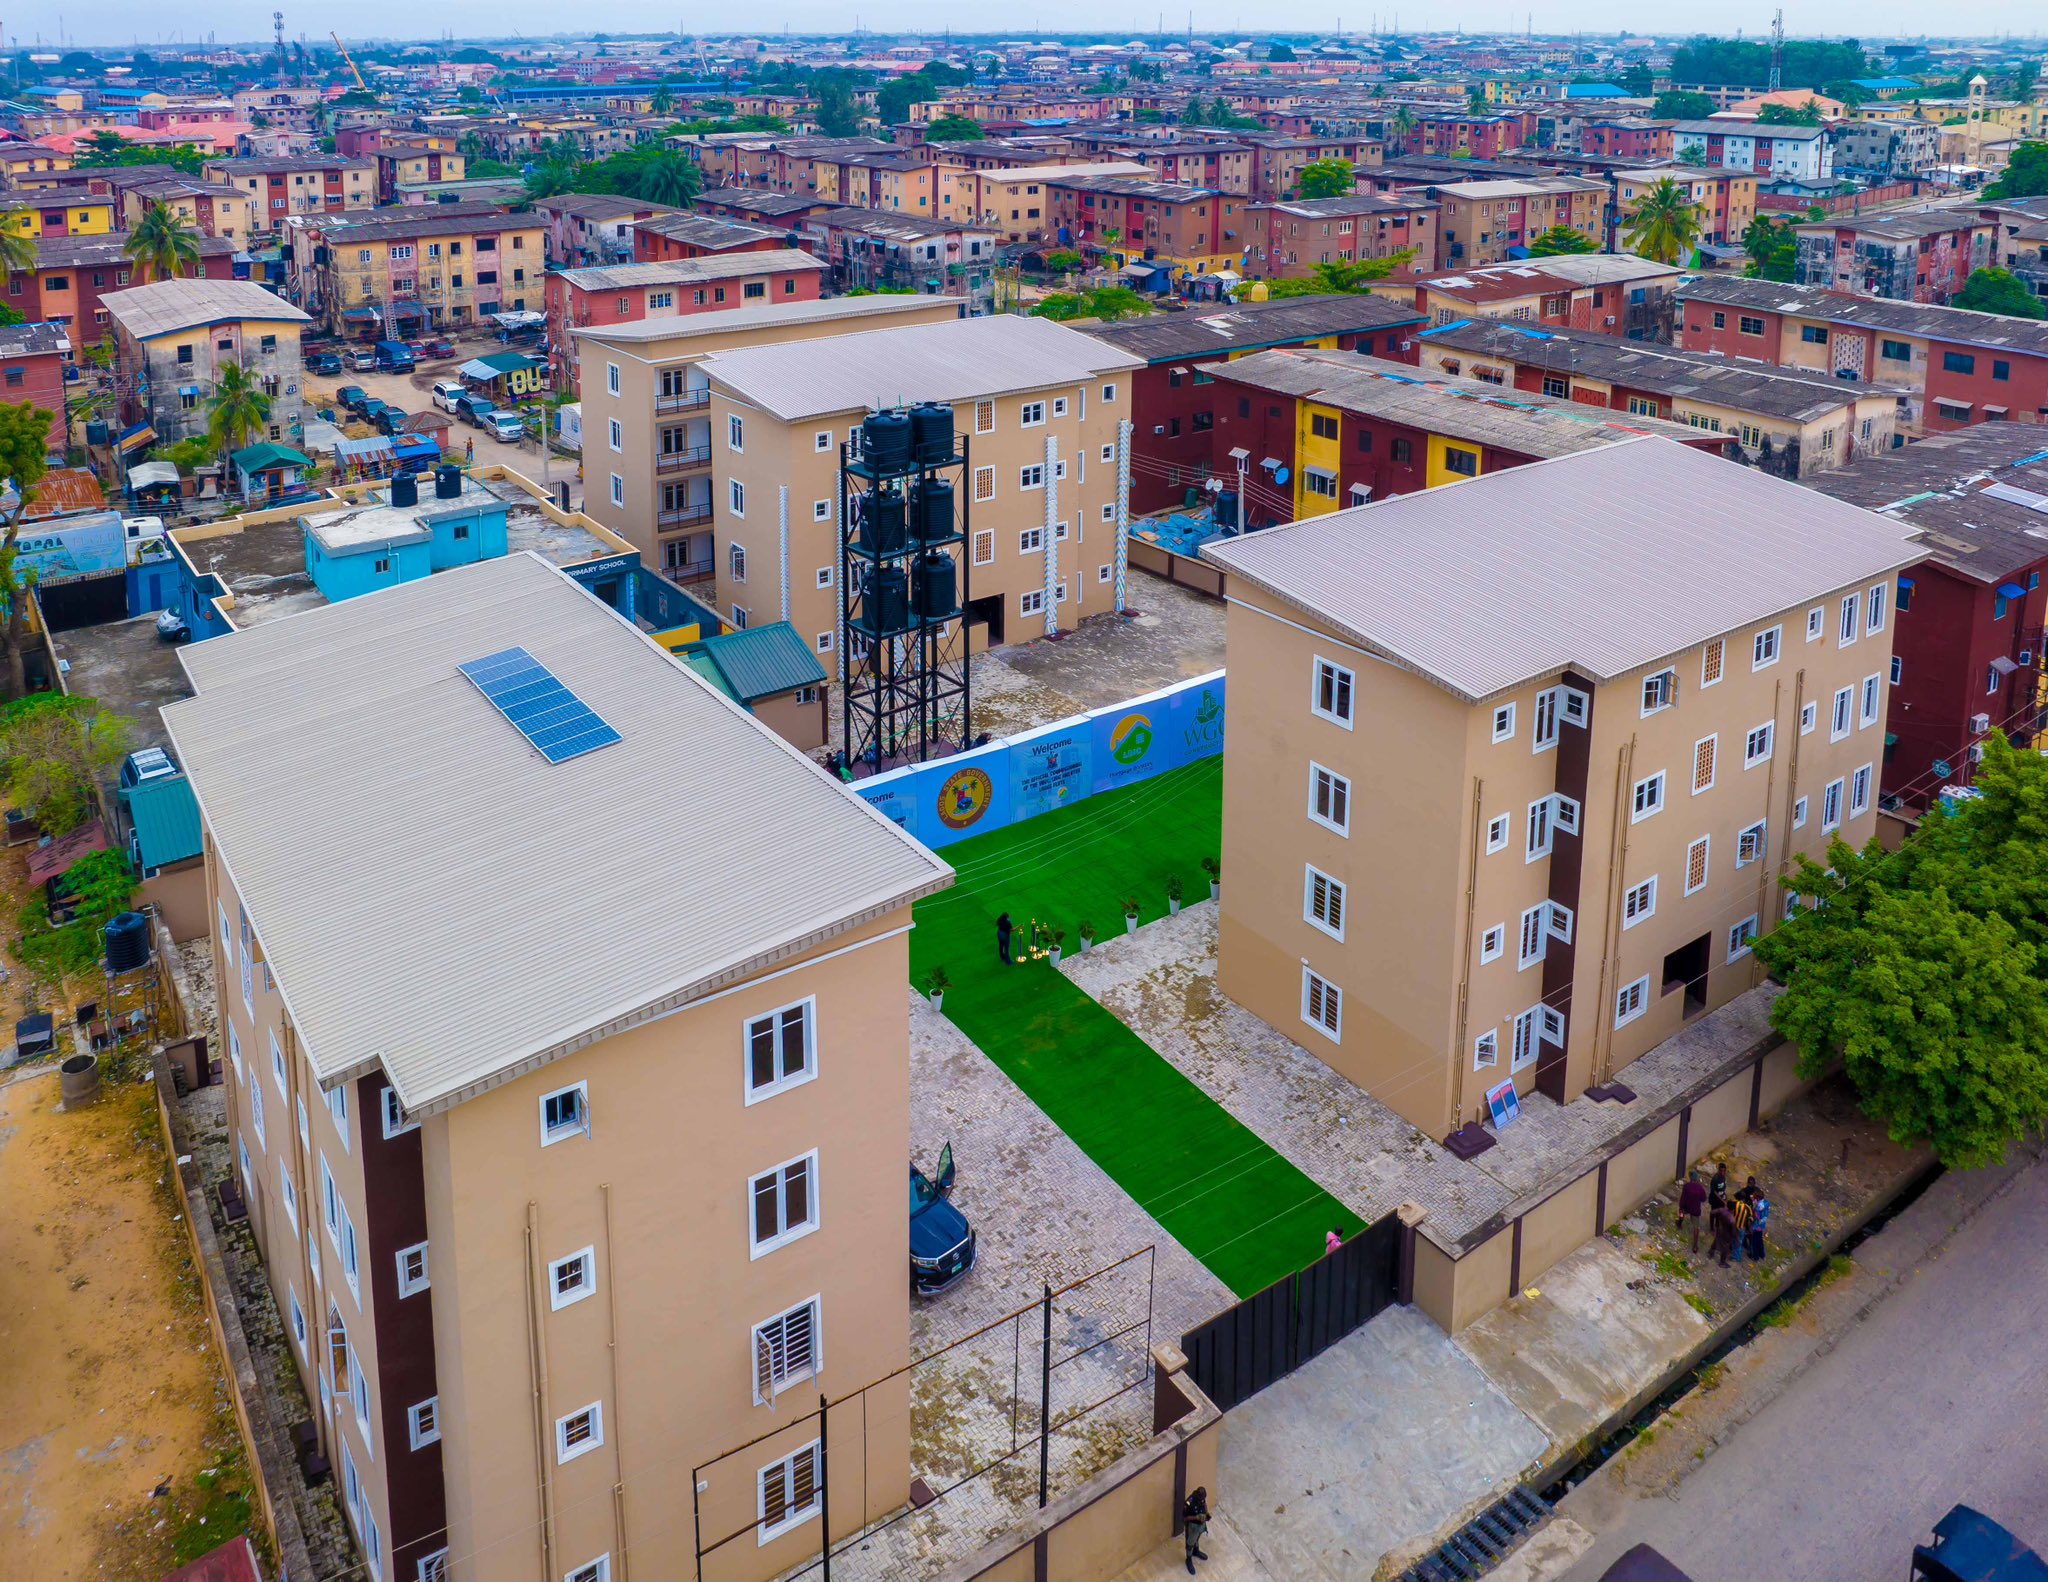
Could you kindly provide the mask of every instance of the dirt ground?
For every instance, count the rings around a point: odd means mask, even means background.
[[[248,1478],[183,1229],[149,1085],[133,1079],[103,1087],[99,1101],[74,1114],[63,1111],[55,1069],[46,1065],[18,1074],[0,1093],[0,1358],[0,1528],[7,1536],[7,1573],[42,1578],[154,1578],[249,1527]]]

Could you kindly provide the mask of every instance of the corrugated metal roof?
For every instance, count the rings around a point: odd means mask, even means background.
[[[810,341],[800,341],[715,353],[701,363],[711,382],[781,418],[789,421],[917,401],[952,402],[1085,382],[1101,374],[1144,366],[1141,360],[1069,326],[1030,316],[999,315],[923,325],[911,325]]]
[[[203,850],[198,804],[189,780],[182,775],[122,789],[137,840],[143,867],[153,868],[199,856]]]
[[[165,709],[166,724],[322,1083],[382,1067],[411,1112],[441,1110],[581,1046],[685,1004],[951,882],[951,869],[559,572],[532,555],[514,554],[188,646],[179,653],[199,695]],[[514,644],[523,645],[623,737],[566,763],[548,764],[456,667]],[[699,849],[712,880],[684,899],[631,856],[650,829],[684,806],[732,810]]]
[[[825,267],[815,256],[797,249],[776,249],[714,255],[688,259],[577,268],[559,272],[562,281],[586,290],[599,291],[716,281],[780,272],[818,272]]]
[[[827,298],[755,307],[734,307],[715,312],[658,317],[618,323],[570,327],[570,333],[580,339],[614,343],[662,341],[728,333],[765,326],[899,315],[912,308],[946,304],[958,309],[964,306],[959,299],[879,293],[873,296]]]
[[[1922,558],[1913,528],[1732,462],[1664,440],[1644,438],[1489,475],[1202,546],[1203,557],[1461,697],[1474,701],[1571,667],[1607,680],[1849,585],[1870,581]]]
[[[789,623],[780,621],[709,637],[694,652],[708,657],[738,699],[748,703],[803,687],[822,685],[827,677],[817,657]]]
[[[202,278],[159,281],[106,294],[100,301],[112,318],[132,334],[140,338],[231,320],[311,322],[308,315],[264,287],[248,281]]]
[[[1969,309],[1855,296],[1820,287],[1788,284],[1718,273],[1689,277],[1677,288],[1679,300],[1719,307],[1749,308],[1872,330],[1888,329],[1941,341],[2048,355],[2048,323]]]

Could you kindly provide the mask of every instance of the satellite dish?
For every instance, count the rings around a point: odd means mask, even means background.
[[[1286,466],[1275,468],[1273,475],[1274,483],[1284,485],[1289,481],[1290,471]]]

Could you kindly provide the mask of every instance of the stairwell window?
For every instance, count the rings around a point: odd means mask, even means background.
[[[1882,677],[1878,673],[1865,678],[1861,685],[1861,697],[1859,717],[1859,728],[1870,727],[1879,719]]]
[[[1341,835],[1348,835],[1350,781],[1334,771],[1312,762],[1308,814],[1311,820]]]
[[[1498,815],[1489,821],[1487,833],[1487,852],[1491,854],[1501,851],[1507,846],[1510,836],[1510,815]]]
[[[814,1150],[753,1177],[749,1183],[751,1258],[758,1258],[818,1229],[817,1154]]]
[[[1870,804],[1872,765],[1865,765],[1855,770],[1850,781],[1850,815],[1855,816],[1865,812]]]
[[[1515,1016],[1513,1027],[1513,1042],[1510,1072],[1519,1072],[1535,1062],[1537,1058],[1537,1043],[1540,1020],[1540,1008],[1532,1008]]]
[[[556,1424],[557,1452],[558,1464],[564,1464],[601,1447],[604,1442],[602,1403],[598,1402],[558,1418]]]
[[[1698,794],[1711,789],[1716,781],[1718,735],[1714,734],[1701,739],[1695,744],[1692,783],[1692,793]]]
[[[766,1544],[820,1513],[822,1496],[818,1474],[818,1445],[816,1441],[761,1469],[758,1479],[757,1543]]]
[[[1345,884],[1310,866],[1305,870],[1304,904],[1304,920],[1340,942],[1344,937]]]
[[[438,1397],[431,1397],[408,1408],[408,1427],[410,1448],[416,1451],[438,1442],[441,1436],[438,1425]]]
[[[1758,932],[1758,916],[1752,915],[1729,927],[1726,961],[1732,963],[1751,953],[1750,946]]]
[[[754,1360],[754,1397],[756,1404],[769,1404],[783,1389],[815,1378],[821,1362],[819,1314],[819,1299],[814,1297],[754,1327],[752,1337]]]
[[[1776,662],[1779,658],[1782,635],[1782,626],[1775,626],[1756,634],[1753,643],[1753,670],[1760,670]]]
[[[1515,733],[1516,717],[1516,705],[1511,702],[1496,707],[1493,712],[1492,725],[1492,740],[1496,743],[1512,739]]]
[[[1559,688],[1550,688],[1538,693],[1535,699],[1532,729],[1532,752],[1539,753],[1555,746],[1558,740],[1559,720]]]
[[[1631,928],[1655,914],[1658,880],[1654,875],[1627,890],[1625,895],[1623,909],[1623,929]]]
[[[1529,803],[1525,862],[1532,862],[1552,851],[1552,802],[1548,796]]]
[[[1496,1068],[1499,1060],[1498,1034],[1496,1029],[1489,1029],[1475,1038],[1473,1070],[1477,1071]]]
[[[1301,1016],[1303,1021],[1335,1040],[1340,1040],[1341,1034],[1342,990],[1308,968],[1303,967]]]
[[[1488,963],[1500,957],[1504,952],[1504,924],[1495,924],[1486,929],[1481,936],[1480,957],[1481,964]]]
[[[1767,852],[1767,821],[1759,821],[1739,831],[1737,839],[1736,866],[1740,868],[1764,859]]]
[[[546,1147],[576,1136],[590,1135],[590,1118],[586,1082],[579,1083],[545,1095],[539,1100],[542,1147]]]
[[[1796,830],[1804,827],[1808,818],[1809,798],[1802,796],[1794,802],[1792,813],[1792,827]]]
[[[1807,702],[1802,707],[1800,717],[1800,732],[1802,736],[1813,732],[1817,726],[1817,702]]]
[[[1634,784],[1631,822],[1638,822],[1661,811],[1665,805],[1667,776],[1665,772],[1660,771]]]
[[[1547,946],[1548,932],[1547,926],[1549,903],[1545,902],[1525,910],[1521,915],[1518,954],[1518,970],[1524,970],[1540,962],[1544,957]]]
[[[1314,665],[1314,691],[1312,697],[1312,714],[1350,730],[1353,726],[1355,674],[1352,670],[1317,656]]]
[[[1686,859],[1685,894],[1690,896],[1705,886],[1709,873],[1710,836],[1701,836],[1689,845]]]
[[[1806,630],[1806,640],[1810,642],[1817,640],[1822,636],[1825,622],[1825,613],[1823,608],[1815,607],[1808,612]]]
[[[1725,639],[1717,638],[1707,643],[1703,649],[1702,660],[1701,687],[1710,687],[1723,679],[1725,664]]]
[[[384,1138],[388,1140],[404,1133],[418,1129],[418,1122],[408,1119],[395,1088],[388,1085],[381,1089],[382,1130]]]
[[[1822,813],[1822,831],[1829,832],[1838,829],[1841,823],[1842,797],[1845,784],[1844,779],[1837,779],[1824,786]]]
[[[430,1288],[428,1245],[423,1242],[397,1251],[395,1257],[398,1275],[399,1294],[402,1299]]]

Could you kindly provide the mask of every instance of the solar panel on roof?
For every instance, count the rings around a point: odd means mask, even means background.
[[[525,649],[517,646],[459,665],[459,669],[500,713],[551,763],[558,763],[621,740],[620,735]]]

